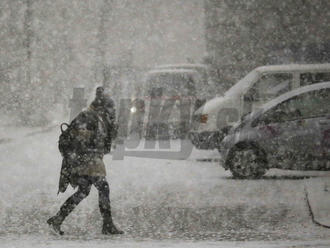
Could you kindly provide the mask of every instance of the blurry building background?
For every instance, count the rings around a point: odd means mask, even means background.
[[[145,71],[156,65],[192,62],[210,64],[212,78],[219,86],[219,93],[223,92],[230,86],[249,71],[260,65],[291,63],[314,63],[329,62],[330,20],[330,2],[326,0],[289,0],[283,1],[261,0],[120,0],[1,0],[0,5],[0,113],[2,117],[10,116],[16,124],[40,125],[49,122],[49,113],[67,110],[73,87],[85,87],[87,100],[91,98],[97,85],[105,84],[114,98],[129,97],[140,89]]]
[[[329,27],[330,19],[330,1],[324,0],[282,0],[278,1],[268,0],[204,0],[205,16],[205,28],[207,49],[208,53],[204,61],[212,65],[214,79],[218,84],[223,86],[224,91],[249,71],[258,66],[273,64],[302,63],[319,63],[330,62],[330,31]]]
[[[200,62],[205,52],[204,31],[203,2],[198,0],[137,0],[133,1],[125,0],[90,0],[86,1],[74,0],[2,0],[0,6],[0,114],[14,117],[16,123],[38,125],[48,122],[47,112],[55,108],[64,108],[68,107],[73,87],[85,87],[88,99],[93,96],[96,85],[106,83],[111,93],[117,97],[128,97],[139,85],[143,72],[157,64],[170,63],[181,63],[189,60]]]

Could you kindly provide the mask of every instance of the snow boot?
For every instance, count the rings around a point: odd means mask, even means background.
[[[106,220],[103,222],[102,233],[102,234],[107,235],[111,235],[124,234],[124,232],[123,231],[118,229],[114,224],[112,221],[112,219],[108,220]]]
[[[55,232],[55,234],[60,235],[64,235],[64,233],[61,229],[60,227],[62,223],[62,222],[61,218],[57,216],[55,216],[51,217],[51,218],[47,220],[47,224],[52,228],[53,232]]]

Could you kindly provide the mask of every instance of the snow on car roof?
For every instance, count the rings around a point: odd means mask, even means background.
[[[329,70],[330,68],[330,63],[325,63],[323,64],[291,64],[277,65],[273,65],[257,67],[255,70],[259,72],[277,72],[284,71],[282,72],[291,71],[310,70]]]
[[[261,109],[265,110],[268,109],[289,98],[306,92],[324,88],[330,88],[330,82],[325,82],[321,83],[318,83],[302,87],[300,87],[291,91],[285,93],[275,98],[261,106]],[[214,108],[218,106],[221,102],[225,100],[225,98],[223,97],[216,97],[212,99],[205,103],[205,105],[196,110],[195,113],[199,114],[200,113],[204,110],[205,110],[206,104],[208,109]]]
[[[237,94],[245,90],[250,87],[251,83],[256,79],[259,73],[264,73],[285,72],[304,71],[308,72],[315,71],[325,71],[325,70],[329,71],[330,69],[330,63],[325,63],[323,64],[290,64],[276,65],[264,66],[258,67],[251,71],[244,77],[241,79],[235,84],[226,92],[225,91],[225,95],[232,95]]]

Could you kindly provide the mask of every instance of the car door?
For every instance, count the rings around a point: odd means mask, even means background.
[[[321,134],[321,144],[322,158],[325,162],[330,161],[330,113],[328,113],[328,115],[324,118],[320,120],[319,121],[320,128]]]
[[[287,101],[279,104],[264,113],[253,125],[257,128],[259,135],[258,142],[268,154],[268,159],[273,163],[272,167],[287,169],[292,168],[292,161],[295,161],[298,157],[300,153],[300,144],[299,137],[303,136],[305,127],[301,127],[301,121],[298,111],[290,113],[288,106],[292,104],[293,98]]]
[[[308,92],[291,98],[279,104],[268,111],[260,118],[258,127],[263,139],[263,145],[267,150],[271,157],[277,161],[277,167],[287,169],[298,169],[302,170],[313,169],[319,169],[322,164],[320,161],[324,159],[326,153],[329,154],[329,139],[330,129],[329,106],[330,100],[328,90],[315,90],[317,91]]]
[[[298,138],[302,140],[299,145],[301,146],[301,152],[303,156],[304,154],[307,159],[305,165],[306,169],[321,169],[324,164],[323,162],[329,154],[330,128],[330,89],[319,89],[303,94],[297,98],[297,102],[296,106],[300,109],[302,117],[301,126],[305,129]]]
[[[320,105],[319,107],[320,117],[318,120],[318,124],[320,135],[320,150],[322,155],[321,155],[325,165],[327,161],[330,161],[330,89],[323,89],[325,90],[318,91],[317,94],[317,98],[320,99]]]

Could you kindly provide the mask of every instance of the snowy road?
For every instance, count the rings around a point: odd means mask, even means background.
[[[134,240],[119,238],[104,238],[82,239],[72,239],[62,238],[58,239],[50,238],[41,238],[31,235],[27,236],[10,238],[0,238],[1,248],[42,248],[46,247],[51,248],[58,248],[62,247],[75,248],[106,248],[110,247],[115,248],[152,248],[156,247],[187,248],[328,248],[330,245],[330,240],[298,241],[271,241],[267,242],[263,241],[252,241],[248,242],[230,241],[204,241],[162,240],[163,241],[152,240],[132,239]]]
[[[70,188],[64,195],[56,196],[61,157],[56,146],[58,131],[42,132],[26,136],[22,130],[8,130],[1,133],[0,156],[0,210],[0,247],[62,247],[105,247],[111,243],[112,247],[135,247],[140,244],[144,247],[202,247],[214,247],[221,244],[221,247],[330,247],[330,230],[314,225],[310,218],[304,195],[304,182],[306,177],[321,177],[330,176],[330,172],[305,172],[270,170],[262,180],[232,180],[230,173],[222,169],[217,162],[202,162],[210,158],[217,158],[217,151],[194,151],[187,160],[170,160],[127,157],[123,160],[112,160],[112,156],[107,156],[105,160],[108,168],[108,177],[111,187],[111,198],[115,221],[126,233],[122,238],[105,238],[99,235],[101,223],[98,207],[96,190],[94,188],[89,197],[81,203],[63,225],[63,230],[69,235],[63,238],[58,238],[51,235],[45,222],[48,217],[55,213],[64,200],[73,192]],[[26,133],[36,130],[28,130]]]

